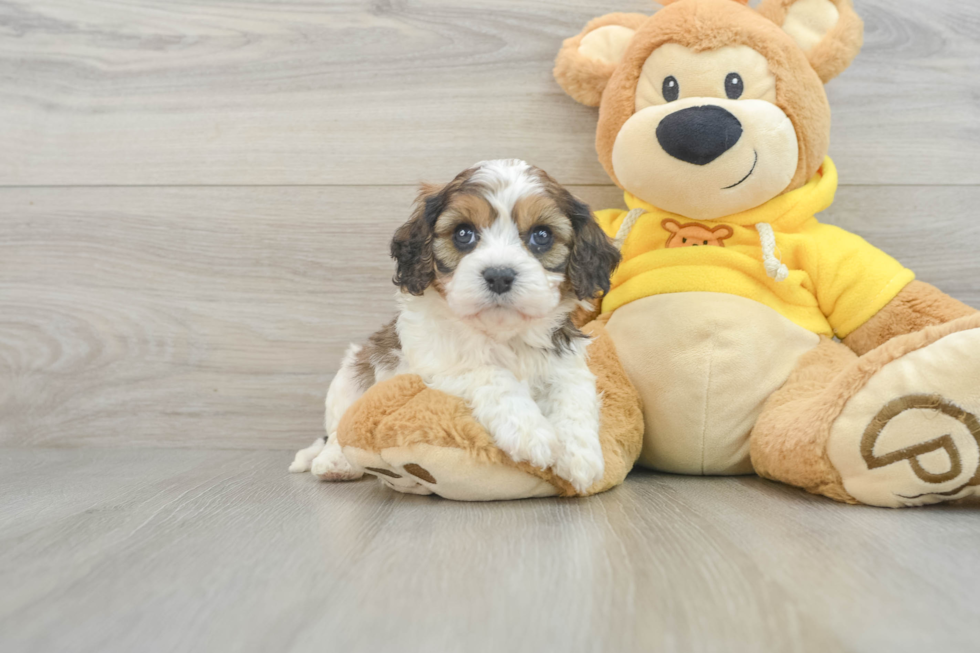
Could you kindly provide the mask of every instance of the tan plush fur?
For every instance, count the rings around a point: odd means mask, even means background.
[[[753,430],[751,438],[751,459],[756,472],[762,476],[801,487],[811,492],[849,503],[857,503],[844,489],[839,474],[828,459],[826,446],[832,426],[847,402],[885,365],[907,354],[927,346],[950,334],[980,327],[980,312],[974,311],[970,315],[893,338],[860,358],[844,345],[824,338],[818,347],[804,356],[786,384],[771,396]]]
[[[863,22],[854,10],[852,0],[829,0],[835,5],[839,13],[838,24],[807,55],[811,65],[825,84],[844,71],[858,54],[863,44]],[[764,0],[756,10],[779,26],[784,24],[788,8],[797,0]]]
[[[952,298],[933,286],[920,281],[914,281],[907,286],[884,308],[870,320],[845,338],[843,342],[859,355],[865,354],[895,337],[947,322],[976,313],[976,310]]]
[[[799,164],[785,192],[801,187],[819,168],[829,147],[830,109],[822,85],[846,69],[861,49],[864,27],[850,0],[829,0],[836,10],[836,23],[826,20],[834,15],[829,6],[811,2],[790,11],[796,0],[763,0],[756,11],[731,0],[668,0],[664,8],[635,27],[636,32],[607,82],[595,82],[589,105],[601,101],[595,148],[608,175],[618,184],[612,163],[613,148],[622,128],[635,112],[637,86],[645,61],[663,44],[676,43],[696,52],[712,51],[731,45],[749,46],[764,56],[776,81],[776,104],[791,121],[799,139]],[[795,485],[840,501],[857,503],[845,490],[842,479],[826,453],[833,426],[847,404],[884,366],[956,332],[980,328],[980,312],[953,299],[926,283],[912,282],[868,322],[854,331],[841,343],[824,338],[816,348],[803,355],[787,382],[768,399],[751,435],[751,461],[761,476]],[[576,60],[570,53],[581,43],[581,35],[566,42],[563,76],[572,79]],[[830,30],[820,38],[817,31],[821,25]],[[597,319],[604,324],[612,314],[607,313]],[[614,68],[605,65],[602,75]]]
[[[543,479],[555,486],[561,496],[578,496],[572,485],[549,470],[542,470],[525,463],[515,463],[496,447],[487,431],[473,419],[466,404],[460,399],[428,388],[417,375],[401,375],[373,387],[345,413],[337,431],[341,446],[377,452],[386,449],[421,444],[462,449],[478,460],[515,468]],[[590,323],[583,330],[595,338],[589,347],[589,366],[597,378],[597,388],[603,397],[600,438],[605,464],[605,476],[581,495],[586,496],[607,490],[621,483],[639,455],[642,442],[643,426],[639,398],[619,361],[611,340],[600,323]],[[426,461],[420,460],[416,463],[425,469]]]
[[[598,28],[613,25],[636,29],[649,17],[643,14],[613,13],[591,20],[581,33],[565,40],[557,56],[553,73],[555,78],[564,91],[578,102],[587,106],[599,106],[604,89],[615,68],[615,64],[590,60],[579,52],[583,37]]]
[[[777,81],[776,103],[791,121],[798,135],[799,155],[797,170],[786,191],[801,187],[818,170],[828,150],[830,126],[830,110],[821,80],[800,48],[781,28],[752,9],[731,0],[683,0],[664,8],[642,24],[603,93],[596,139],[596,147],[600,160],[610,177],[618,184],[612,165],[612,152],[616,137],[624,124],[634,114],[636,90],[643,64],[653,51],[665,43],[676,43],[697,51],[707,51],[730,45],[747,45],[765,56]]]

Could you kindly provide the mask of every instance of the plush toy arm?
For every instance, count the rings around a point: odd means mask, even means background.
[[[913,281],[906,287],[872,318],[845,338],[843,342],[859,355],[863,355],[895,337],[918,331],[930,326],[943,324],[964,316],[977,313],[977,310],[947,295],[932,285],[919,281]]]
[[[584,326],[582,330],[593,338],[588,348],[588,361],[601,400],[599,439],[605,471],[588,489],[579,490],[552,470],[515,462],[498,447],[489,433],[476,421],[464,399],[427,387],[419,376],[401,375],[377,384],[351,406],[340,421],[337,437],[345,455],[356,469],[375,476],[393,490],[415,494],[435,494],[456,500],[494,500],[549,496],[583,496],[605,491],[621,483],[639,455],[643,437],[643,421],[639,397],[620,362],[611,339],[600,321]]]

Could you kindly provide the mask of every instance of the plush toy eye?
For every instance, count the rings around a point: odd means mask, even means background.
[[[679,85],[675,77],[669,76],[663,80],[662,91],[664,99],[668,102],[672,102],[678,99],[679,95]]]
[[[729,73],[726,78],[725,83],[725,90],[728,98],[734,100],[739,98],[743,94],[744,88],[743,80],[738,73]]]
[[[463,224],[456,227],[453,236],[453,242],[456,247],[461,250],[469,249],[477,242],[477,236],[474,228],[470,225]]]
[[[531,233],[529,237],[529,247],[532,252],[536,254],[541,254],[546,252],[552,247],[554,238],[551,230],[547,227],[536,227]]]

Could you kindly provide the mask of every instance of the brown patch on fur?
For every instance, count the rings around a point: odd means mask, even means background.
[[[543,170],[535,168],[534,173],[562,215],[566,216],[575,236],[567,243],[570,249],[565,266],[566,283],[573,292],[565,293],[580,299],[592,299],[609,290],[611,274],[621,260],[619,251],[598,224],[589,206],[575,197]],[[545,263],[547,269],[555,269]]]
[[[600,314],[601,300],[601,296],[589,301],[584,305],[578,305],[569,316],[572,324],[579,328],[599,318]],[[609,319],[607,318],[603,323]]]
[[[430,184],[421,184],[412,217],[397,230],[391,244],[391,254],[397,263],[397,270],[393,279],[394,283],[410,294],[421,295],[436,279],[440,266],[434,255],[433,248],[437,220],[459,194],[478,189],[480,185],[471,181],[476,168],[469,168],[456,176],[451,182],[441,187]]]
[[[565,242],[572,237],[573,231],[570,221],[561,211],[554,198],[558,194],[548,189],[548,194],[538,194],[521,197],[516,201],[512,210],[512,217],[521,234],[527,234],[533,227],[546,226],[552,230],[556,238]]]
[[[447,206],[436,222],[435,231],[437,236],[451,236],[456,226],[463,224],[469,224],[480,230],[488,228],[497,218],[497,212],[484,197],[470,189],[465,192],[457,191],[450,196]]]
[[[554,236],[553,246],[547,251],[537,256],[543,268],[553,272],[564,272],[575,234],[570,218],[561,210],[556,199],[560,195],[561,187],[552,179],[536,169],[534,173],[545,187],[545,194],[538,194],[521,197],[516,201],[512,211],[512,217],[525,242],[525,246],[529,247],[528,239],[532,231],[540,227],[548,227]]]
[[[551,334],[551,340],[554,351],[559,354],[563,354],[571,351],[572,343],[576,340],[589,338],[584,333],[577,328],[569,317],[565,319],[565,323]]]
[[[478,232],[489,227],[497,219],[497,212],[483,196],[477,194],[477,188],[472,185],[467,189],[454,192],[449,198],[447,206],[437,220],[435,226],[435,237],[433,243],[433,250],[436,268],[438,287],[441,293],[446,279],[451,276],[466,253],[458,249],[453,242],[453,235],[458,227],[465,225],[473,226]]]
[[[975,309],[947,295],[935,287],[920,281],[913,281],[903,289],[883,308],[867,322],[843,339],[844,343],[859,355],[867,353],[895,337],[921,330],[927,327],[942,324],[977,312]]]
[[[399,353],[401,349],[401,343],[393,320],[369,337],[368,341],[355,356],[353,367],[356,380],[362,389],[367,389],[375,384],[377,376],[376,371],[380,370],[389,371],[397,368],[400,361]]]

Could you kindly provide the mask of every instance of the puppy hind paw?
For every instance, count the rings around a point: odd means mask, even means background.
[[[290,464],[288,468],[288,472],[293,473],[302,473],[310,470],[312,460],[303,460],[299,458],[297,453],[297,458]]]
[[[287,469],[291,473],[300,473],[309,471],[313,461],[324,448],[324,442],[322,438],[317,440],[310,446],[296,452],[294,459]]]
[[[364,473],[354,469],[340,450],[328,448],[319,454],[312,462],[310,472],[322,481],[346,481],[359,479]]]

